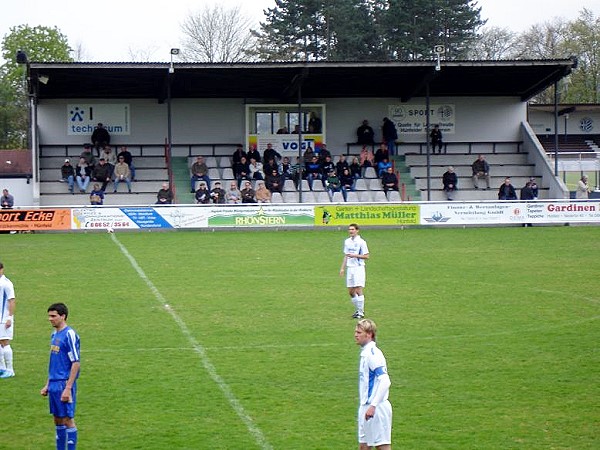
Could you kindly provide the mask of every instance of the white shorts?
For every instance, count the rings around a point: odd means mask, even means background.
[[[358,440],[359,444],[366,444],[370,447],[376,447],[382,445],[391,445],[392,410],[390,402],[386,400],[377,406],[373,417],[367,421],[365,418],[365,413],[370,405],[360,405],[358,413]]]
[[[5,323],[0,323],[0,340],[12,340],[13,338],[14,326],[14,320],[12,320],[12,324],[11,325],[8,329],[5,327]]]
[[[365,265],[361,266],[357,266],[347,267],[346,274],[346,279],[347,287],[365,287],[366,277]]]

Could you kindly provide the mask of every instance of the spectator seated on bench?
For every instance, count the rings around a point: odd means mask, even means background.
[[[206,186],[210,186],[211,181],[208,175],[208,167],[204,160],[203,156],[198,156],[196,160],[193,164],[191,168],[191,188],[190,193],[196,193],[196,183],[201,180],[205,182]]]

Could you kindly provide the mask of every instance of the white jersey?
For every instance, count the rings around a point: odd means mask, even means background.
[[[375,341],[371,341],[363,347],[360,354],[359,371],[359,395],[360,405],[370,404],[373,399],[373,394],[377,391],[380,376],[387,374],[387,365],[386,360],[382,352],[376,345]],[[389,388],[382,400],[383,401],[388,400]]]
[[[344,241],[344,248],[343,250],[344,254],[355,254],[364,255],[369,253],[366,241],[357,234],[354,238],[350,237]],[[346,265],[348,267],[357,267],[365,265],[365,260],[357,258],[347,258]]]
[[[6,276],[2,275],[0,278],[0,302],[1,300],[0,308],[0,323],[5,323],[7,319],[10,314],[9,307],[9,300],[14,299],[15,297],[13,284]]]

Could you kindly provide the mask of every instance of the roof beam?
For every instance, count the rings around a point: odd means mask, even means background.
[[[294,76],[287,87],[282,91],[281,95],[281,99],[283,100],[291,98],[295,96],[300,88],[304,82],[308,78],[309,72],[309,67],[303,67],[301,71]]]
[[[439,72],[432,66],[430,69],[425,71],[422,78],[420,82],[415,85],[411,90],[401,97],[401,102],[406,103],[415,96],[419,94],[425,87],[428,84],[436,77]]]

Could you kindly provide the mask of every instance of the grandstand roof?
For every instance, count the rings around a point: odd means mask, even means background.
[[[299,85],[303,99],[338,98],[361,98],[396,97],[403,101],[425,96],[427,80],[431,97],[502,96],[519,97],[524,102],[570,73],[577,63],[574,59],[556,60],[464,61],[442,61],[438,72],[435,61],[364,62],[210,63],[175,63],[171,86],[171,98],[228,98],[265,99],[293,102],[298,98]],[[77,99],[148,98],[164,101],[167,96],[167,84],[170,63],[33,63],[29,64],[32,83],[39,99]]]

